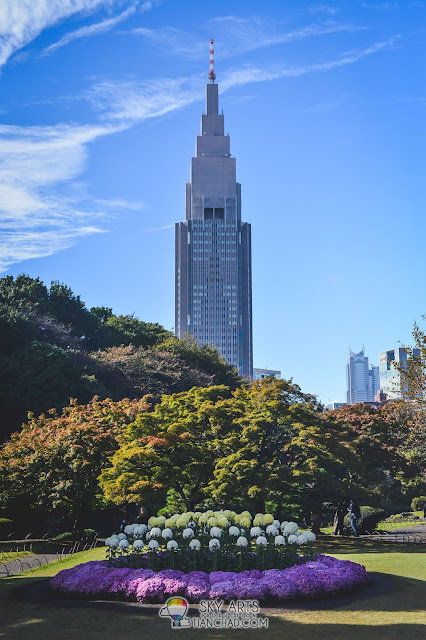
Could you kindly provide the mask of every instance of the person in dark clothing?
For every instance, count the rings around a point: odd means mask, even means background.
[[[359,535],[358,533],[357,522],[361,514],[360,509],[357,503],[352,499],[350,501],[348,510],[350,519],[351,526],[355,536],[358,537]]]
[[[344,535],[344,518],[346,513],[345,502],[339,502],[336,509],[334,516],[333,527],[333,535]]]
[[[126,524],[126,520],[122,519],[124,520],[122,521],[119,528],[120,532],[120,533],[124,533],[124,529],[125,529],[127,522]]]

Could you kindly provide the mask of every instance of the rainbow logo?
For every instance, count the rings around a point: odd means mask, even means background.
[[[177,597],[173,597],[166,601],[164,606],[160,609],[159,614],[162,617],[170,617],[172,621],[172,627],[190,626],[190,620],[184,617],[188,609],[188,603],[185,598]]]

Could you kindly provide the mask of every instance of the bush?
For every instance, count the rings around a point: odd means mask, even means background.
[[[413,499],[411,503],[411,509],[414,511],[423,511],[423,508],[426,502],[426,496],[420,496],[413,498]]]
[[[379,522],[385,517],[385,512],[383,509],[369,506],[361,506],[360,509],[361,513],[361,517],[357,519],[357,528],[359,533],[374,530]],[[349,529],[351,528],[349,513],[345,517],[344,522],[345,526]]]
[[[66,540],[72,540],[73,538],[73,533],[71,532],[64,532],[54,537],[53,539],[57,541]],[[92,529],[89,528],[84,530],[84,539],[87,540],[93,540],[96,534],[96,530]]]

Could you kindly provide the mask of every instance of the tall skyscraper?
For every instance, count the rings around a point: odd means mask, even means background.
[[[379,369],[376,365],[369,368],[368,357],[365,356],[365,349],[363,348],[359,353],[355,353],[350,350],[346,365],[347,393],[347,404],[354,404],[360,402],[373,402],[375,395],[379,389]]]
[[[230,136],[224,134],[224,115],[219,113],[218,92],[213,63],[213,41],[211,41],[209,82],[206,86],[206,111],[201,118],[201,131],[196,140],[196,154],[191,160],[190,181],[186,186],[186,220],[176,224],[175,313],[175,332],[181,339],[190,333],[199,344],[210,344],[216,347],[222,356],[244,376],[251,378],[253,374],[252,351],[251,225],[241,221],[241,186],[236,180],[236,162],[230,152]]]
[[[380,388],[386,396],[387,399],[394,399],[403,398],[408,395],[408,391],[404,386],[400,371],[394,366],[396,364],[405,369],[407,365],[407,353],[402,347],[379,353]],[[416,348],[413,351],[413,356],[420,356],[420,349]]]

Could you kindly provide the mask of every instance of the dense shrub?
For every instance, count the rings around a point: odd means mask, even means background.
[[[413,499],[411,503],[411,507],[413,511],[423,511],[423,508],[426,502],[426,496],[420,496],[413,498]]]
[[[369,506],[361,506],[360,509],[361,513],[361,517],[357,521],[357,528],[359,533],[374,530],[379,522],[385,517],[385,512],[383,509]],[[350,522],[349,513],[345,517],[344,523],[347,528],[350,528]]]

